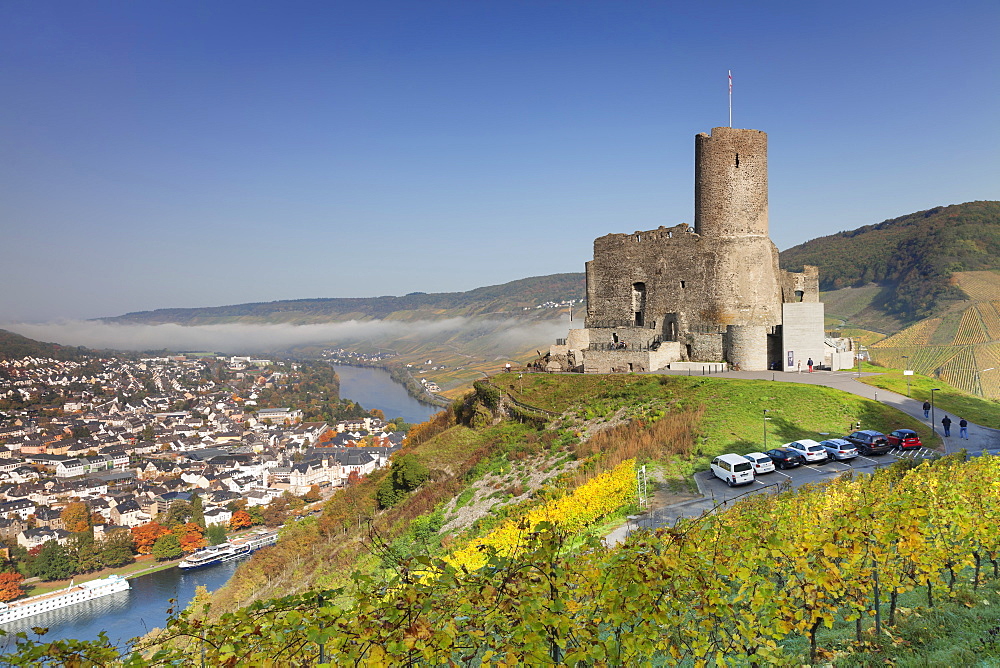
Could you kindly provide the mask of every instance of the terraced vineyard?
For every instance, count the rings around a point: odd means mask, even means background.
[[[869,347],[876,362],[888,367],[909,368],[920,374],[937,377],[965,391],[991,399],[1000,400],[1000,274],[988,271],[955,272],[954,281],[970,298],[964,309],[941,318],[926,319]]]

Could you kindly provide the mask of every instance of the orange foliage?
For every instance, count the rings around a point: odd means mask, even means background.
[[[131,530],[136,549],[139,554],[150,554],[151,552],[153,543],[159,538],[170,533],[169,529],[155,522],[149,522],[136,527],[132,527]]]
[[[230,530],[236,530],[248,527],[252,525],[252,520],[249,514],[244,510],[239,510],[232,515],[229,524]]]
[[[175,527],[174,532],[178,537],[181,549],[185,552],[193,552],[206,546],[207,542],[203,536],[203,530],[197,523],[189,522],[185,524]]]
[[[5,602],[13,600],[19,597],[24,593],[20,585],[25,578],[20,573],[8,572],[0,573],[0,601]]]

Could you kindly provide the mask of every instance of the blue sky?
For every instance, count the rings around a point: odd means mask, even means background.
[[[0,323],[109,316],[140,310],[303,298],[457,291],[542,274],[582,270],[596,236],[693,221],[693,136],[728,123],[726,71],[734,72],[733,125],[769,133],[771,236],[780,249],[820,236],[939,205],[1000,198],[1000,47],[1000,2],[881,2],[799,3],[485,0],[392,2],[96,1],[83,3],[13,1],[0,5],[0,208],[6,280],[0,295]]]

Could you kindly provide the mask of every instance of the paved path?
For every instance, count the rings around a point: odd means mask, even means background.
[[[864,457],[848,462],[830,462],[819,465],[809,465],[760,477],[749,487],[731,489],[705,471],[696,473],[694,478],[702,497],[655,509],[642,515],[633,517],[624,525],[611,532],[604,541],[609,544],[620,543],[632,530],[671,526],[681,517],[696,517],[748,494],[771,493],[838,476],[848,469],[868,473],[897,461],[895,455],[885,455],[877,459]],[[889,405],[933,427],[930,420],[923,418],[922,402],[859,382],[857,373],[848,371],[801,373],[728,371],[711,375],[732,378],[753,379],[770,382],[794,382],[828,386]],[[969,422],[969,439],[958,439],[958,423],[960,416],[949,414],[953,421],[951,438],[942,437],[945,453],[956,452],[964,448],[974,455],[1000,455],[1000,430]],[[936,433],[941,434],[940,420],[946,413],[936,409],[935,418],[938,422]],[[659,373],[669,375],[690,375],[688,371],[664,371]],[[879,375],[864,372],[862,376]]]

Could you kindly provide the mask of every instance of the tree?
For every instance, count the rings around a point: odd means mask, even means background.
[[[22,574],[15,572],[5,572],[0,574],[0,602],[5,602],[13,600],[21,596],[24,592],[20,584],[25,580]]]
[[[244,510],[237,510],[231,517],[229,524],[231,530],[237,530],[248,527],[252,525],[252,520],[249,514]]]
[[[157,522],[149,522],[142,525],[131,528],[132,537],[134,541],[136,550],[140,554],[150,554],[153,546],[158,539],[171,531]]]
[[[251,521],[253,525],[259,525],[265,523],[265,519],[263,515],[263,509],[258,505],[254,506],[248,507],[247,512],[250,517]]]
[[[192,504],[186,501],[180,500],[176,500],[171,503],[168,510],[162,518],[158,518],[163,525],[172,528],[179,524],[183,524],[191,519],[193,511]]]
[[[403,498],[430,478],[430,471],[413,454],[406,454],[394,460],[388,476],[383,479],[376,491],[376,499],[382,508],[389,508],[400,502]]]
[[[310,488],[301,499],[307,503],[311,503],[315,502],[320,501],[322,497],[319,485],[313,484]]]
[[[152,554],[158,561],[162,561],[176,558],[181,556],[183,553],[179,538],[173,533],[167,533],[156,540],[152,547]]]
[[[135,546],[131,532],[126,530],[117,530],[106,537],[100,545],[99,557],[104,567],[118,567],[134,562],[133,553]]]
[[[179,544],[181,548],[185,553],[189,553],[205,547],[206,542],[203,536],[203,528],[193,522],[189,522],[183,525],[178,525],[173,532],[178,538]]]
[[[225,527],[221,524],[212,524],[207,527],[206,536],[209,545],[218,545],[226,541],[227,537]]]
[[[55,540],[49,540],[43,544],[30,569],[32,575],[46,581],[68,578],[75,573],[76,566],[67,550]]]
[[[85,531],[91,527],[91,516],[89,508],[85,502],[70,502],[62,511],[60,515],[66,530],[72,532],[80,532]]]
[[[192,509],[190,521],[196,524],[203,529],[205,529],[205,524],[203,506],[201,498],[198,494],[194,494],[191,501],[191,509]]]

